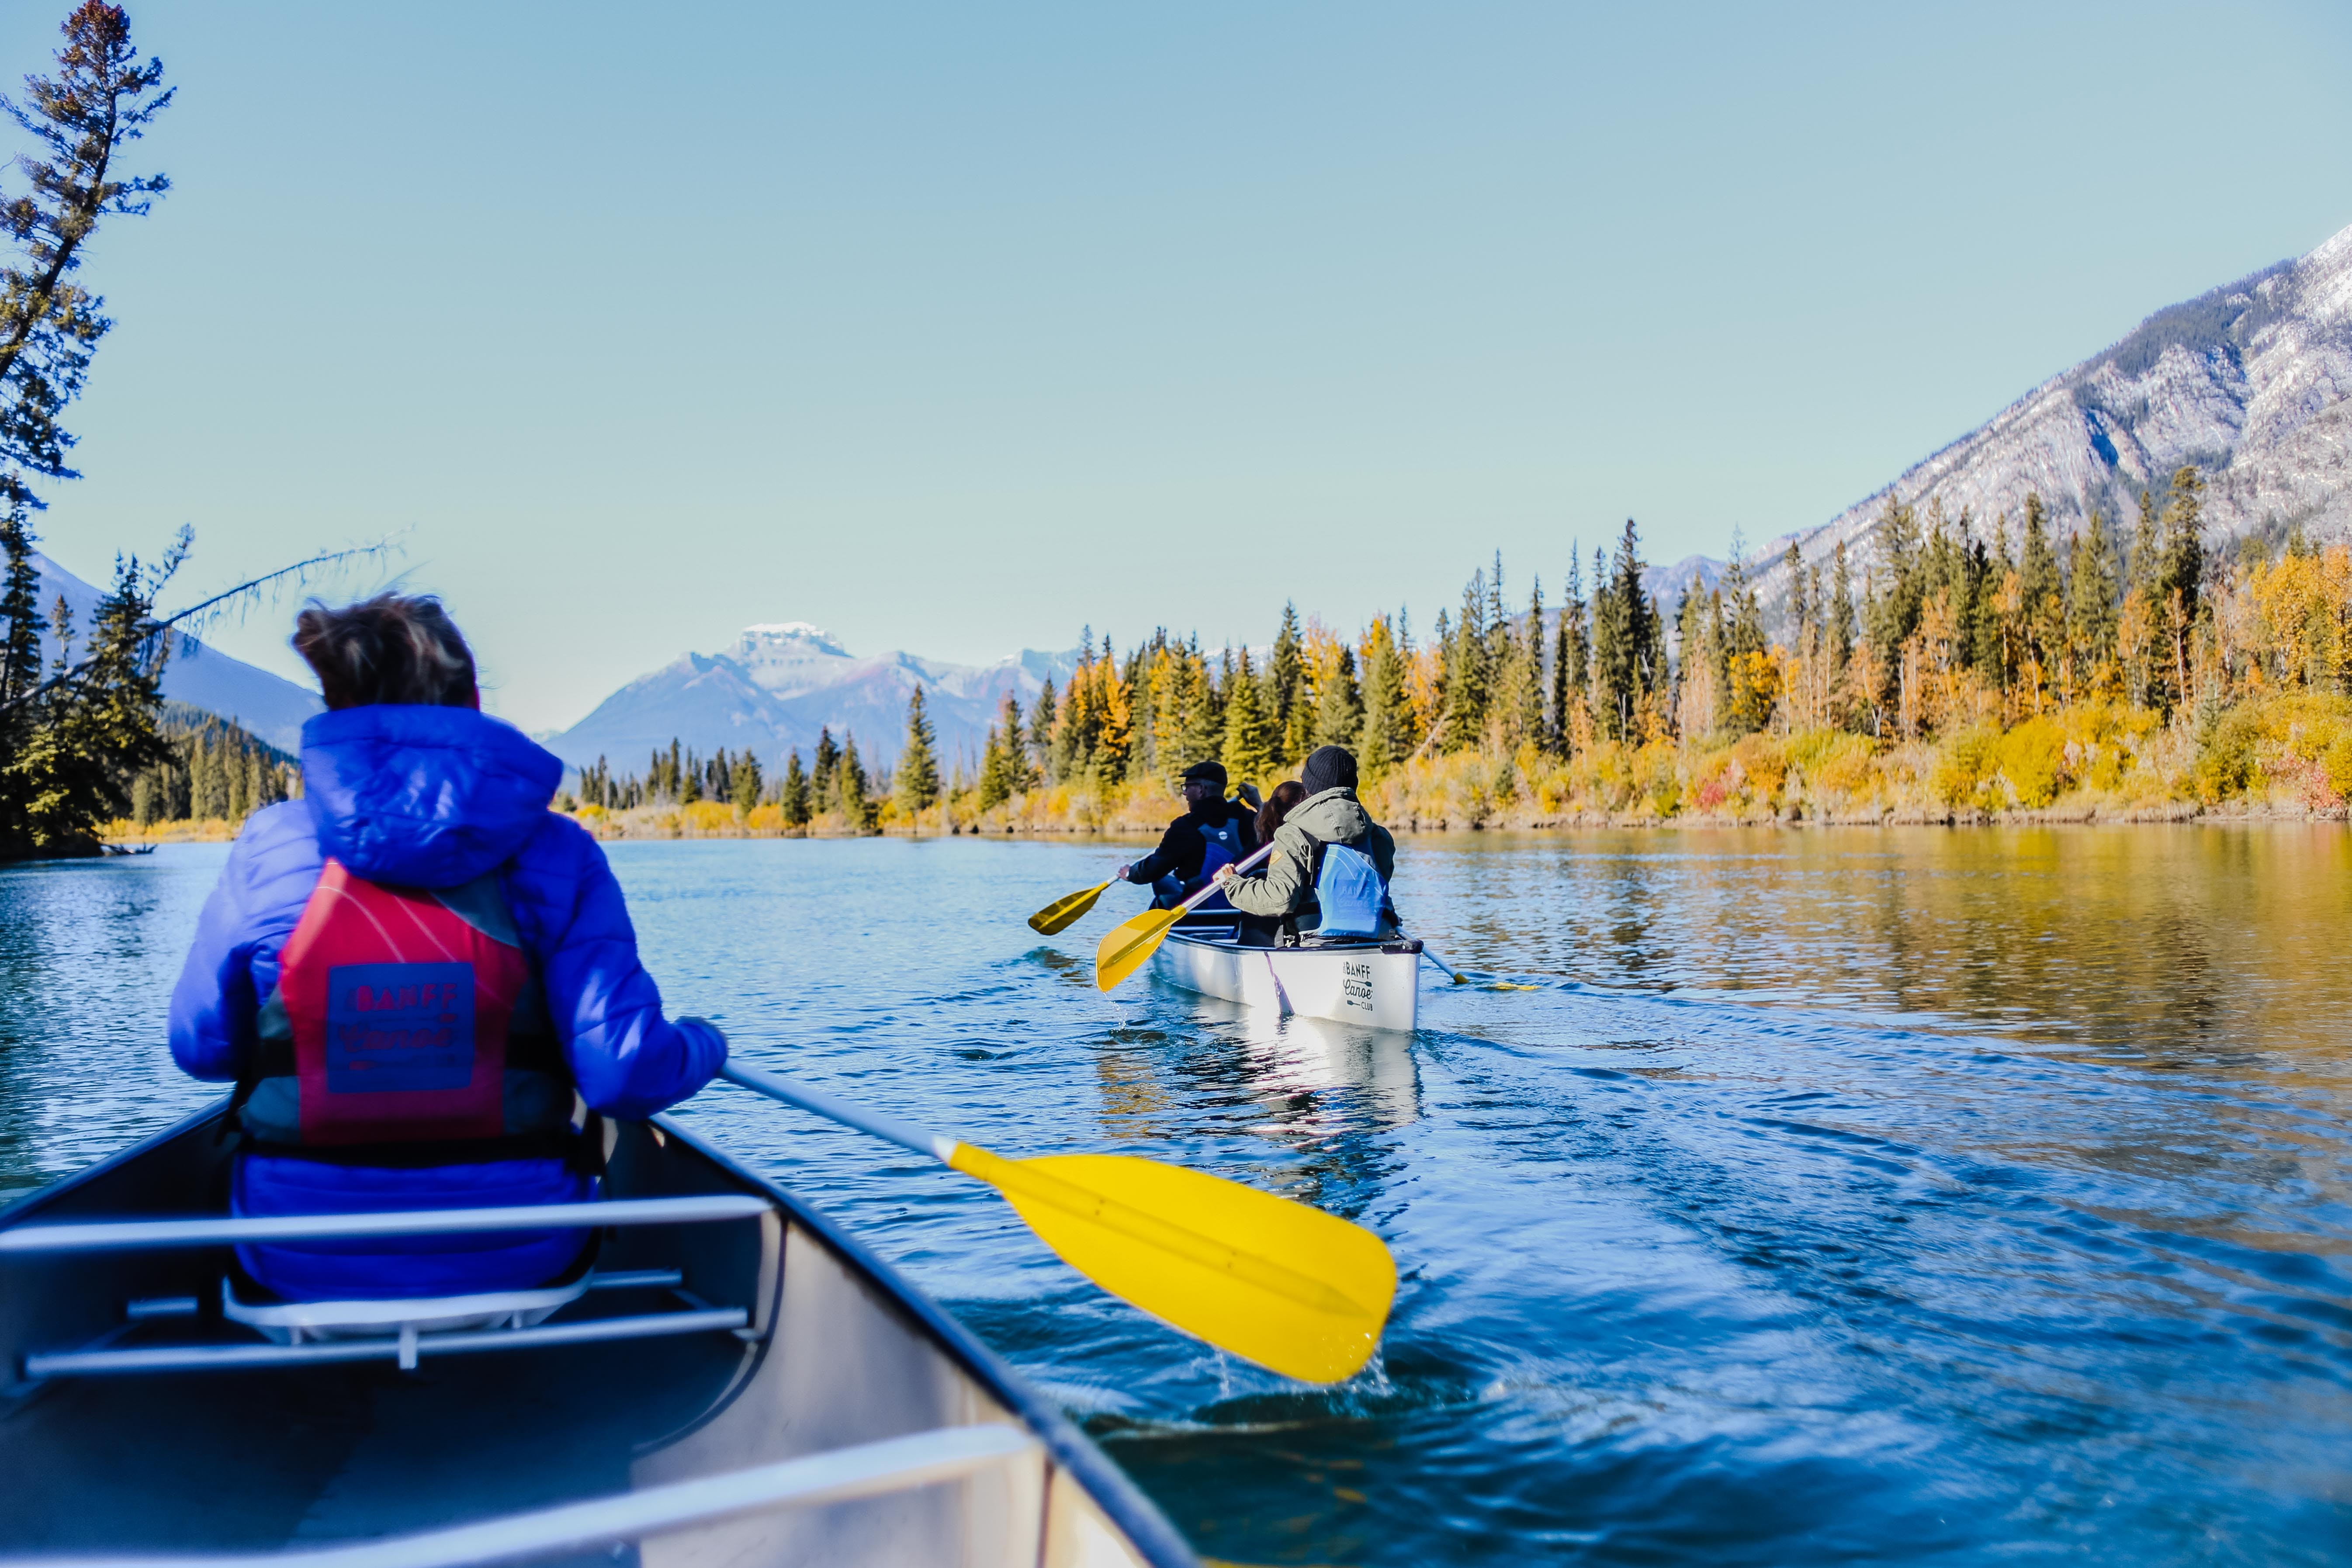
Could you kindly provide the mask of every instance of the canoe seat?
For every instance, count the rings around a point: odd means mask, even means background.
[[[234,1369],[384,1359],[414,1370],[422,1353],[445,1354],[711,1331],[752,1334],[751,1309],[714,1306],[686,1290],[679,1269],[595,1270],[585,1257],[572,1274],[536,1289],[418,1299],[293,1302],[269,1299],[232,1272],[221,1283],[222,1317],[257,1332],[265,1342],[116,1343],[124,1334],[159,1320],[198,1318],[200,1306],[193,1296],[126,1302],[121,1327],[79,1348],[25,1355],[21,1370],[27,1382],[56,1377]],[[18,1226],[0,1234],[0,1254],[110,1252],[212,1247],[247,1242],[489,1231],[551,1222],[607,1226],[673,1225],[754,1220],[771,1224],[775,1205],[767,1198],[743,1193],[623,1199],[573,1205],[383,1214],[104,1222]],[[594,1290],[662,1290],[674,1304],[652,1310],[547,1321],[558,1310]]]
[[[587,1292],[596,1281],[588,1258],[584,1258],[564,1278],[538,1288],[429,1298],[286,1301],[257,1291],[253,1300],[240,1293],[238,1272],[225,1275],[221,1288],[223,1317],[253,1328],[276,1343],[412,1332],[425,1334],[494,1327],[520,1328],[535,1325]]]

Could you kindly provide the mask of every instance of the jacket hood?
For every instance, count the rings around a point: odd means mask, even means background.
[[[454,888],[487,872],[514,855],[543,822],[564,765],[509,725],[466,708],[370,704],[316,715],[302,726],[301,754],[305,796],[322,851],[364,879],[420,888]]]
[[[1339,842],[1353,839],[1370,828],[1370,819],[1355,796],[1352,786],[1337,786],[1306,797],[1285,818],[1284,826],[1297,825],[1308,837],[1328,842]]]

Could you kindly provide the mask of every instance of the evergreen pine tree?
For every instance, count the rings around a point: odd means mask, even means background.
[[[1828,604],[1823,618],[1827,637],[1832,683],[1843,686],[1853,646],[1854,622],[1852,584],[1846,544],[1842,539],[1834,545]]]
[[[1008,751],[1000,724],[992,723],[987,732],[974,789],[976,805],[980,810],[986,811],[1004,803],[1013,793],[1009,783],[1010,768]]]
[[[1379,777],[1404,761],[1414,749],[1410,698],[1405,679],[1404,657],[1388,616],[1377,616],[1368,633],[1364,683],[1364,716],[1359,769],[1368,779]]]
[[[1028,742],[1040,777],[1047,785],[1062,782],[1053,770],[1051,746],[1058,718],[1056,692],[1053,679],[1048,676],[1043,682],[1031,715]]]
[[[2108,679],[2101,671],[2112,669],[2116,653],[2118,574],[2113,544],[2104,517],[2095,508],[2072,542],[2067,599],[2067,639],[2077,689],[2090,689]]]
[[[821,726],[820,735],[814,750],[810,781],[813,810],[819,815],[842,809],[838,795],[841,755],[841,747],[830,734],[829,727]]]
[[[924,689],[919,682],[909,700],[907,724],[907,737],[895,778],[895,793],[899,805],[912,816],[937,803],[940,793],[940,780],[934,750],[934,733],[926,711]]]
[[[94,611],[88,656],[78,662],[73,657],[74,627],[64,597],[58,598],[51,616],[58,654],[48,687],[25,704],[30,714],[14,755],[0,760],[0,796],[10,813],[0,824],[0,855],[95,853],[98,826],[129,812],[131,781],[139,772],[168,759],[172,750],[157,731],[165,639],[156,635],[152,616],[152,595],[184,555],[185,534],[161,569],[150,575],[135,558],[118,557],[113,583]]]
[[[2038,687],[2046,687],[2057,679],[2065,647],[2065,607],[2063,575],[2057,555],[2049,538],[2046,510],[2037,491],[2030,490],[2026,499],[2023,534],[2018,566],[2025,651],[2039,668]]]
[[[1626,686],[1626,657],[1624,649],[1624,623],[1617,604],[1617,581],[1605,571],[1605,560],[1597,550],[1591,616],[1591,704],[1600,731],[1615,739],[1621,735],[1622,712],[1631,697]]]
[[[1565,595],[1559,617],[1551,672],[1550,728],[1556,752],[1564,758],[1572,752],[1572,714],[1575,701],[1584,693],[1589,676],[1579,548],[1572,543]]]
[[[1506,689],[1510,661],[1516,644],[1504,595],[1504,570],[1499,549],[1495,552],[1483,617],[1486,637],[1483,664],[1487,676],[1488,729],[1498,716],[1496,708],[1507,702]]]
[[[789,754],[780,796],[782,814],[785,826],[795,828],[805,828],[814,815],[808,774],[804,772],[797,748],[793,748]]]
[[[2163,566],[2158,584],[2159,601],[2172,666],[2172,691],[2175,703],[2186,701],[2189,693],[2190,641],[2199,613],[2205,557],[2202,532],[2202,504],[2206,485],[2194,465],[2183,465],[2175,471],[2163,516]]]
[[[870,779],[857,752],[853,735],[845,732],[840,751],[834,793],[837,809],[841,812],[847,826],[854,832],[867,832],[874,825],[875,806],[870,797]]]
[[[1865,627],[1883,682],[1880,689],[1864,695],[1882,709],[1895,701],[1903,645],[1917,628],[1923,600],[1919,532],[1916,510],[1890,492],[1881,517],[1877,539],[1878,557],[1874,591],[1865,611]]]
[[[1277,762],[1275,753],[1278,741],[1260,683],[1253,673],[1245,647],[1228,682],[1230,691],[1225,705],[1225,729],[1221,759],[1233,785],[1246,783],[1262,787],[1270,783]]]
[[[224,747],[224,758],[229,803],[228,820],[234,824],[240,824],[249,816],[255,805],[250,752],[239,742],[234,742]]]
[[[1642,584],[1645,567],[1641,558],[1636,523],[1628,518],[1603,590],[1595,592],[1594,633],[1595,684],[1603,727],[1622,741],[1633,737],[1633,714],[1643,698],[1658,689],[1664,671],[1664,640],[1655,606]]]
[[[1224,708],[1219,685],[1195,642],[1191,647],[1184,684],[1188,706],[1178,754],[1169,761],[1170,772],[1181,776],[1181,771],[1198,762],[1219,758],[1223,746]]]
[[[1488,597],[1486,574],[1481,568],[1465,586],[1460,614],[1448,637],[1441,625],[1440,642],[1444,686],[1440,748],[1448,752],[1477,749],[1484,740],[1490,698],[1489,648],[1486,621]]]
[[[1302,742],[1311,731],[1311,717],[1301,699],[1305,679],[1299,624],[1294,603],[1286,602],[1265,673],[1265,696],[1274,732],[1281,738],[1276,766],[1288,767],[1303,760],[1303,753],[1293,750],[1293,744]]]
[[[1292,762],[1302,762],[1305,754],[1322,745],[1338,745],[1354,752],[1361,747],[1365,720],[1364,705],[1360,689],[1354,652],[1343,643],[1338,647],[1332,668],[1317,693],[1312,728],[1305,750],[1293,755]]]
[[[0,547],[5,553],[5,578],[0,578],[0,621],[5,621],[5,635],[0,635],[0,725],[5,725],[39,681],[41,633],[37,571],[33,562],[33,538],[27,522],[31,495],[11,476],[0,473]],[[0,739],[11,732],[0,729]]]
[[[1011,794],[1022,794],[1035,787],[1039,778],[1024,725],[1017,690],[1008,689],[1002,706],[1001,721],[1003,736],[1006,783]]]
[[[1524,625],[1512,641],[1512,740],[1533,744],[1547,752],[1555,747],[1549,723],[1549,710],[1544,675],[1544,608],[1539,574],[1531,578],[1530,597]]]
[[[1746,569],[1744,538],[1735,530],[1730,560],[1719,585],[1723,650],[1722,730],[1736,736],[1760,731],[1769,716],[1755,679],[1757,659],[1766,649],[1760,606],[1755,586]]]
[[[730,773],[730,797],[736,809],[746,816],[760,805],[765,789],[763,772],[755,755],[748,749],[735,759]]]

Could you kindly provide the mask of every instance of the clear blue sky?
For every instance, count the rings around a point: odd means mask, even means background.
[[[85,577],[194,523],[188,595],[320,546],[409,527],[409,582],[442,592],[480,648],[496,710],[533,729],[569,723],[621,681],[757,620],[816,620],[864,654],[895,647],[960,659],[1072,643],[1085,622],[1131,644],[1153,625],[1262,642],[1286,597],[1342,626],[1405,601],[1420,628],[1498,545],[1520,593],[1633,514],[1659,561],[1818,522],[2160,307],[2315,245],[2352,220],[2352,8],[2340,1],[1759,6],[1255,5],[347,5],[133,0],[134,25],[182,93],[137,160],[176,182],[152,218],[103,229],[86,273],[120,321],[74,417],[85,480],[53,488],[47,546]],[[68,0],[20,0],[0,14],[0,73],[42,67]],[[281,605],[216,640],[289,673]]]

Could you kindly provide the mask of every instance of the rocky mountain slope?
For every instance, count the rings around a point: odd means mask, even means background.
[[[255,736],[289,753],[299,752],[300,726],[323,707],[316,693],[205,646],[197,637],[182,636],[174,641],[162,683],[164,697],[233,721]],[[66,600],[79,637],[86,633],[100,592],[36,551],[33,556],[40,575],[39,602],[45,611],[61,596]],[[44,664],[56,649],[44,630]]]
[[[1845,542],[1858,579],[1889,493],[1922,506],[1933,496],[1955,518],[1964,508],[1986,524],[2005,512],[2015,524],[2029,491],[2039,491],[2062,538],[2095,509],[2127,537],[2142,488],[2160,488],[2181,463],[2199,464],[2209,480],[2209,527],[2215,540],[2301,525],[2315,538],[2352,534],[2352,228],[2344,229],[2300,260],[2285,261],[2151,316],[2120,342],[2032,390],[1981,427],[1944,447],[1821,527],[1772,541],[1755,553],[1768,600],[1786,595],[1780,560],[1791,536],[1806,561],[1825,563],[1837,542]]]
[[[924,686],[943,767],[951,768],[960,754],[975,760],[1006,689],[1018,690],[1025,710],[1048,677],[1063,687],[1075,666],[1074,655],[1024,651],[989,666],[961,666],[895,651],[859,659],[828,634],[804,622],[749,626],[730,647],[711,655],[690,653],[619,689],[579,723],[543,742],[575,768],[604,757],[617,773],[642,773],[654,748],[667,748],[673,737],[701,752],[750,750],[767,765],[778,765],[791,748],[811,752],[822,726],[855,734],[868,763],[894,763],[903,743],[908,700],[918,682]]]

